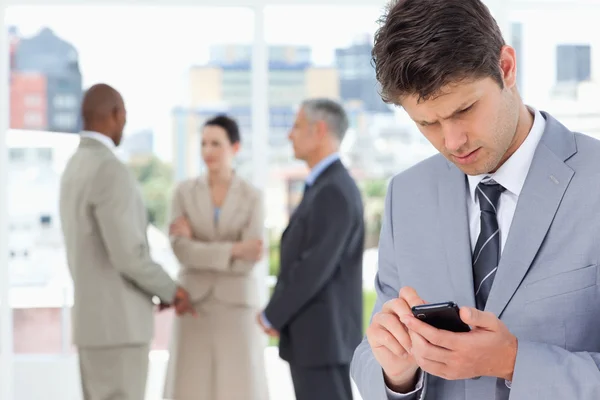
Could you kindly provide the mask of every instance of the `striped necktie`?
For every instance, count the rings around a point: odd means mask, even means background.
[[[506,189],[491,179],[487,181],[483,181],[477,186],[476,193],[478,197],[481,212],[480,216],[481,228],[473,254],[473,270],[476,305],[478,309],[484,310],[493,282],[498,266],[500,258],[500,234],[497,216],[497,208],[501,193]]]

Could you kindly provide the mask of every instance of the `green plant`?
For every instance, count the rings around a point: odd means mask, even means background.
[[[280,248],[280,244],[278,239],[271,238],[269,245],[269,275],[274,276],[278,276],[280,267],[280,257],[279,252]]]
[[[387,180],[383,179],[368,179],[361,182],[362,190],[365,196],[369,198],[384,198],[386,194],[388,183],[387,185]]]
[[[148,210],[149,222],[160,229],[165,228],[167,221],[167,215],[171,199],[170,194],[173,184],[173,173],[170,165],[165,163],[155,156],[154,156],[130,162],[130,167],[140,185],[145,204]]]

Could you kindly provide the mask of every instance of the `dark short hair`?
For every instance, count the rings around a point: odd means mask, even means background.
[[[484,3],[479,0],[394,0],[379,21],[380,27],[376,33],[372,53],[372,58],[380,88],[382,98],[386,103],[399,104],[399,97],[417,95],[420,100],[427,100],[437,96],[445,86],[467,80],[473,80],[491,77],[503,88],[503,83],[500,62],[501,49],[505,44],[500,28]]]
[[[211,126],[217,126],[223,129],[226,133],[229,140],[231,144],[235,144],[241,141],[240,131],[237,122],[232,118],[226,115],[222,114],[223,115],[218,115],[210,119],[205,122],[204,127]]]

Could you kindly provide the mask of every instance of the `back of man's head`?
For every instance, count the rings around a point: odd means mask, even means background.
[[[503,83],[500,62],[501,49],[505,44],[501,31],[485,4],[479,0],[396,0],[391,3],[387,12],[380,21],[381,25],[375,36],[375,43],[372,53],[377,79],[381,86],[381,93],[384,101],[395,104],[400,104],[400,97],[416,95],[424,101],[441,94],[440,90],[449,85],[463,81],[490,77],[502,87]]]
[[[348,128],[349,124],[347,115],[342,105],[333,100],[325,98],[315,98],[306,100],[303,102],[301,107],[307,118],[311,122],[323,121],[327,127],[329,134],[341,144]]]
[[[109,85],[102,83],[91,86],[85,93],[81,107],[81,113],[84,124],[84,129],[98,132],[109,136],[118,146],[122,137],[122,133],[125,123],[125,108],[122,96],[118,91]]]

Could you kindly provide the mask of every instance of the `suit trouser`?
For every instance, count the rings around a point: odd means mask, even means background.
[[[291,374],[295,392],[296,400],[352,400],[352,390],[350,374],[350,366],[347,364],[316,367],[307,367],[290,365]]]
[[[149,363],[149,344],[142,345],[131,345],[114,347],[82,348],[78,349],[83,400],[144,400]]]

